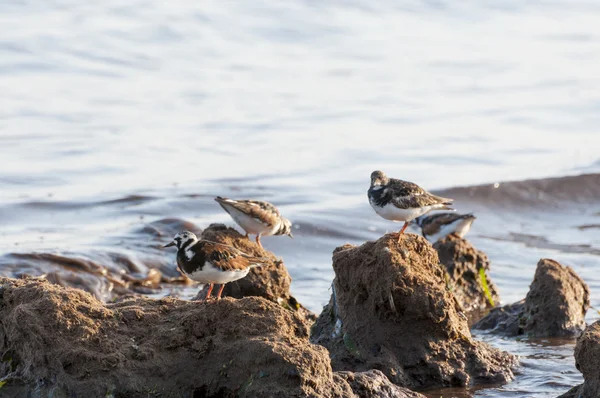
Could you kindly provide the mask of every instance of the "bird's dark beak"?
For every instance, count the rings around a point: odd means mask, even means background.
[[[168,245],[163,246],[163,248],[167,248],[173,246],[177,245],[176,244],[175,241],[173,241],[167,244]]]
[[[291,232],[288,234],[289,237],[293,239],[294,238]]]

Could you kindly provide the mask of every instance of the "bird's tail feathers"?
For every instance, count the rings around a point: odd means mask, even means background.
[[[251,257],[253,258],[249,258],[250,266],[250,268],[259,267],[267,265],[272,261],[268,258],[264,257]]]
[[[450,206],[453,204],[454,199],[442,197],[441,196],[431,195],[432,197],[435,201],[436,202],[441,205]],[[450,208],[445,207],[438,207],[438,209],[443,210],[455,210]]]
[[[218,196],[214,198],[214,200],[220,203],[224,203],[231,202],[233,201],[231,199],[219,196]]]
[[[231,199],[218,196],[214,198],[219,204],[227,213],[231,214],[230,208],[235,208],[234,204],[236,202]]]

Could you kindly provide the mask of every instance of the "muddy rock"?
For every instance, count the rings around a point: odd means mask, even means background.
[[[553,260],[547,259],[542,259],[538,262],[535,275],[529,291],[525,299],[519,302],[492,310],[489,314],[474,325],[474,329],[489,330],[510,336],[525,335],[539,337],[573,337],[578,335],[586,328],[585,315],[590,305],[589,296],[589,288],[571,267],[564,266]]]
[[[473,247],[468,241],[453,234],[451,234],[436,242],[433,246],[438,252],[440,263],[445,266],[449,276],[451,289],[466,314],[475,317],[484,310],[494,307],[500,300],[498,291],[487,273],[490,268],[490,263],[486,254]],[[482,268],[488,288],[489,298],[484,290],[480,274]]]
[[[394,384],[411,388],[421,388],[441,386],[464,386],[473,384],[505,382],[513,378],[512,369],[517,362],[514,356],[474,340],[471,336],[466,318],[460,311],[460,307],[447,286],[445,270],[439,264],[437,253],[424,238],[411,234],[403,235],[399,243],[396,235],[392,234],[357,247],[349,245],[338,247],[333,253],[333,266],[335,273],[332,298],[311,330],[311,341],[329,348],[334,371],[367,371],[371,369],[381,370]]]
[[[575,387],[558,398],[596,398],[600,396],[600,321],[597,321],[586,328],[584,332],[578,337],[574,354],[577,368],[583,375],[585,381],[582,385]]]
[[[160,396],[190,397],[194,396],[311,397],[335,397],[378,396],[376,391],[383,391],[391,396],[412,397],[418,395],[396,395],[383,376],[376,374],[333,374],[327,349],[309,342],[307,324],[295,313],[261,297],[248,297],[238,300],[230,298],[205,303],[166,298],[158,300],[141,297],[126,298],[116,303],[104,304],[82,290],[65,288],[40,279],[29,278],[18,280],[0,277],[0,377],[8,381],[6,392],[22,388],[20,396],[35,389],[53,395],[76,397],[119,396],[135,397]]]

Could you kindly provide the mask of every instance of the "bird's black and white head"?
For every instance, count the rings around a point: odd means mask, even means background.
[[[389,179],[385,174],[384,172],[378,170],[371,173],[371,187],[379,187],[387,185],[389,183]]]
[[[165,248],[167,247],[176,246],[178,250],[187,248],[189,246],[195,244],[198,240],[195,234],[189,231],[183,231],[175,235],[175,236],[171,242],[164,246]]]
[[[293,238],[292,231],[291,233],[292,227],[292,222],[287,219],[283,217],[281,217],[281,223],[279,228],[275,234],[276,235],[287,235],[291,238]]]

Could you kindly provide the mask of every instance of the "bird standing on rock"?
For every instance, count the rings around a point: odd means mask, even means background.
[[[385,219],[395,221],[403,221],[404,225],[398,234],[399,239],[412,220],[433,210],[455,210],[447,206],[452,204],[453,199],[445,198],[433,195],[414,183],[397,179],[389,178],[381,171],[374,171],[371,175],[371,185],[368,191],[368,196],[370,204],[378,215]]]
[[[163,247],[177,246],[176,258],[178,267],[182,273],[192,280],[209,285],[206,300],[210,298],[214,283],[222,284],[216,298],[220,299],[225,284],[245,277],[253,267],[264,265],[268,258],[250,256],[231,246],[205,240],[198,240],[195,234],[189,231],[183,231],[174,236],[173,240]]]
[[[228,212],[235,222],[243,228],[246,233],[246,238],[250,234],[256,234],[256,241],[261,248],[260,236],[283,235],[287,235],[293,238],[291,231],[291,222],[282,216],[277,208],[270,203],[264,201],[246,200],[237,200],[221,197],[214,198],[221,206],[224,210]]]

